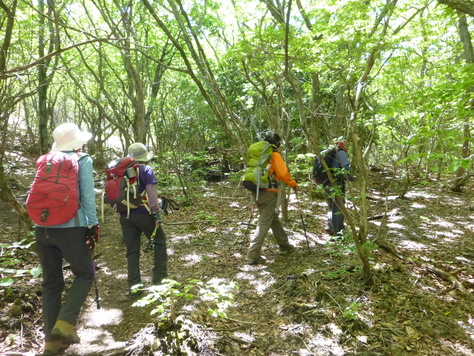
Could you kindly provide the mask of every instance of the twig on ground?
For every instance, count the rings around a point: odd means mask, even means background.
[[[386,244],[381,241],[377,241],[377,244],[382,248],[396,257],[400,259],[405,262],[409,262],[410,263],[415,264],[419,267],[430,272],[447,281],[453,283],[451,284],[464,294],[468,295],[469,293],[459,280],[452,274],[441,269],[436,267],[424,264],[420,264],[415,262],[411,260],[407,260],[401,253],[396,250],[396,248],[390,245]]]
[[[421,267],[443,279],[450,282],[458,289],[463,293],[467,294],[468,292],[458,279],[453,275],[445,271],[433,266],[426,265],[422,265]]]
[[[171,223],[163,222],[164,225],[185,225],[189,224],[208,223],[214,223],[218,222],[222,224],[223,223],[240,223],[240,221],[228,220],[199,220],[195,221],[181,222],[177,222]]]

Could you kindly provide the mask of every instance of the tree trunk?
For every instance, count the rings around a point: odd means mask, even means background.
[[[463,56],[467,65],[474,63],[474,52],[470,33],[466,17],[467,16],[458,12],[460,16],[458,25],[459,27],[460,39],[463,45]],[[463,133],[464,138],[463,145],[461,152],[461,157],[467,160],[470,155],[470,141],[471,137],[470,132],[470,121],[473,119],[465,117]],[[466,169],[464,167],[460,166],[457,170],[455,179],[451,188],[452,191],[456,192],[460,192],[467,181]],[[469,103],[470,108],[474,113],[474,100],[470,98]],[[467,92],[470,97],[474,89],[474,87],[467,88]]]
[[[438,0],[439,3],[447,5],[454,9],[462,12],[471,16],[474,16],[474,2],[471,0]]]
[[[219,121],[223,129],[236,147],[241,147],[246,146],[248,142],[247,135],[247,130],[240,129],[245,126],[242,121],[234,112],[232,108],[229,104],[216,79],[213,71],[205,55],[205,52],[199,41],[196,33],[180,0],[169,1],[171,11],[176,21],[176,25],[181,29],[180,38],[176,38],[155,10],[148,0],[141,0],[155,21],[174,45],[184,62],[189,74],[198,87],[201,93],[211,109]],[[198,70],[195,70],[191,61],[193,61]],[[187,49],[182,45],[183,40]]]
[[[3,163],[4,161],[7,142],[8,127],[8,123],[12,109],[17,101],[15,97],[10,95],[8,82],[10,79],[6,77],[0,77],[0,163],[0,200],[16,211],[19,218],[20,227],[26,231],[30,231],[33,222],[29,218],[24,207],[17,200],[8,184],[8,177],[5,172]],[[5,4],[1,3],[2,10],[6,13],[8,17],[5,29],[3,41],[0,50],[0,72],[4,72],[7,67],[7,53],[9,52],[15,20],[17,4],[17,0],[14,0],[8,9]]]
[[[47,115],[47,93],[48,89],[47,78],[47,70],[46,63],[44,62],[37,66],[38,84],[38,110],[39,144],[39,150],[41,155],[47,152],[49,148],[49,143],[48,136],[49,138],[48,125],[49,118]],[[39,26],[38,33],[38,54],[40,58],[44,58],[45,54],[45,18],[44,14],[45,8],[44,0],[38,0],[38,22]]]
[[[0,164],[0,201],[4,202],[6,204],[14,210],[18,214],[20,228],[25,231],[30,231],[33,225],[33,224],[27,213],[25,208],[20,203],[13,193],[8,183],[8,177],[5,173],[3,164]],[[0,122],[3,124],[2,127],[3,132],[2,137],[2,142],[5,142],[6,132],[6,128],[8,121],[9,116],[3,116],[3,114],[0,118]],[[3,161],[4,150],[2,150],[1,158],[0,163]],[[22,236],[22,233],[17,236]]]

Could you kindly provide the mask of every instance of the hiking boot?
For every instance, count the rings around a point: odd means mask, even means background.
[[[63,341],[61,340],[54,340],[56,341],[51,341],[45,342],[45,345],[43,353],[37,354],[37,356],[53,356],[58,354],[62,351],[64,350],[63,345]]]
[[[247,257],[247,263],[251,265],[262,264],[264,264],[266,261],[263,257],[259,256],[259,257],[252,259]]]
[[[62,320],[58,320],[55,324],[51,332],[51,335],[57,337],[61,338],[62,343],[67,344],[71,344],[80,343],[80,339],[77,333],[76,329],[74,325],[68,322]]]
[[[295,249],[294,246],[289,245],[289,246],[283,249],[280,249],[279,251],[279,255],[287,255],[293,252],[294,252]]]
[[[134,290],[129,292],[129,296],[131,300],[136,300],[140,299],[145,295],[145,291],[143,290]]]
[[[335,235],[335,234],[331,227],[330,226],[326,226],[325,229],[325,231],[327,234],[332,236]]]

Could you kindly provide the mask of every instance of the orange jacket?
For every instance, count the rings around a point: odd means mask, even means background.
[[[297,186],[297,182],[292,178],[282,157],[279,152],[274,151],[270,161],[271,167],[269,172],[270,176],[274,175],[274,178],[277,182],[281,180],[291,187],[293,188]],[[278,189],[265,189],[271,191],[278,192]]]

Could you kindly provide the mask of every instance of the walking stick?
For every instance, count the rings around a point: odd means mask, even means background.
[[[248,222],[246,231],[240,247],[240,251],[242,251],[243,247],[247,240],[247,235],[249,231],[250,225],[253,215],[253,213],[255,205],[253,206],[252,207],[250,217]]]
[[[295,189],[296,196],[298,209],[300,214],[302,225],[304,232],[308,249],[310,248],[309,245],[309,240],[307,235],[306,226],[304,220],[303,215],[299,198],[298,191],[299,190]]]
[[[153,248],[154,243],[154,239],[158,229],[158,227],[156,224],[153,232],[149,239],[148,243],[145,248],[145,252],[151,251]]]
[[[95,300],[97,309],[99,309],[101,308],[100,303],[99,291],[98,289],[96,273],[97,269],[97,264],[95,260],[95,258],[93,255],[94,278],[94,281],[95,297],[96,295]]]

